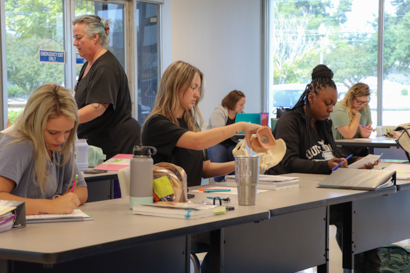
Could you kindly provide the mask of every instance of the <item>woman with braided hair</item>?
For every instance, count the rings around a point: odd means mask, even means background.
[[[336,145],[332,132],[332,121],[328,119],[333,110],[333,106],[336,104],[338,96],[336,86],[333,80],[333,72],[325,65],[318,65],[313,69],[312,76],[312,82],[306,86],[306,89],[295,106],[278,120],[275,128],[273,134],[276,139],[281,138],[286,142],[287,150],[285,155],[281,163],[267,171],[267,174],[300,173],[331,174],[332,168],[340,162],[344,161],[340,167],[345,168],[348,166],[346,159],[342,158],[339,150]],[[380,272],[381,261],[378,254],[378,248],[361,253],[356,254],[354,260],[354,272]],[[330,207],[330,224],[337,226],[336,239],[342,250],[343,210],[342,205],[334,205]],[[373,168],[373,164],[369,163],[361,168]],[[355,156],[349,159],[351,163],[359,158]]]
[[[73,33],[74,41],[73,45],[77,48],[80,55],[87,61],[82,67],[75,90],[76,92],[75,97],[79,110],[79,116],[78,137],[87,139],[88,144],[102,148],[103,152],[110,158],[120,153],[132,154],[134,146],[140,144],[140,125],[131,115],[132,108],[131,103],[131,98],[126,74],[120,63],[112,53],[105,48],[109,44],[110,21],[95,15],[84,15],[76,18],[73,22]]]
[[[344,161],[340,167],[347,168],[347,161],[341,155],[335,143],[332,133],[332,122],[328,119],[337,101],[338,96],[336,86],[333,80],[333,72],[325,65],[318,65],[313,69],[312,76],[312,82],[306,86],[306,88],[299,100],[293,108],[279,119],[273,133],[276,139],[281,138],[286,142],[287,150],[284,158],[281,163],[277,166],[268,170],[268,174],[275,174],[296,172],[303,173],[330,174],[333,167],[342,161]],[[349,159],[352,163],[358,157]]]

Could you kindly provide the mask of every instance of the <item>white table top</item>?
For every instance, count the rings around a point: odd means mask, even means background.
[[[33,224],[29,224],[24,228],[6,232],[0,233],[0,259],[9,259],[50,264],[88,256],[96,250],[100,253],[114,251],[125,246],[135,245],[206,231],[217,229],[238,224],[264,220],[269,218],[269,212],[252,206],[234,210],[222,215],[197,219],[179,219],[148,216],[134,215],[129,208],[128,198],[122,198],[98,202],[86,203],[80,207],[85,212],[91,215],[94,219],[93,221],[66,222]]]
[[[383,147],[398,146],[398,145],[395,140],[387,137],[373,137],[369,138],[360,138],[346,139],[342,139],[336,140],[336,144],[350,146],[365,146],[370,147],[368,146],[377,147]]]

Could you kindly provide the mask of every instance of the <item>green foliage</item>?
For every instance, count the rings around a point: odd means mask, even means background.
[[[407,89],[403,89],[402,91],[401,89],[401,95],[404,96],[408,96],[408,90]]]
[[[10,118],[11,123],[9,124],[13,125],[14,124],[16,119],[18,116],[19,115],[23,112],[23,109],[19,110],[13,110],[9,109],[8,112],[8,118]]]
[[[64,64],[39,63],[39,49],[58,50],[64,50],[64,18],[63,14],[64,6],[64,1],[48,0],[5,0],[6,41],[7,77],[9,82],[14,86],[8,92],[10,96],[28,96],[39,86],[48,82],[54,82],[62,85],[64,81]],[[84,1],[76,1],[75,11],[77,15],[88,13],[94,14],[94,2]]]
[[[25,94],[24,90],[21,88],[17,86],[14,85],[7,87],[8,91],[8,96],[11,97],[23,97]]]
[[[293,36],[306,35],[302,43],[296,43],[296,39],[287,39],[293,43],[279,43],[279,47],[290,47],[274,55],[274,84],[303,82],[306,78],[309,82],[311,70],[320,62],[320,54],[325,62],[333,71],[335,75],[334,81],[344,84],[348,87],[368,77],[377,75],[378,59],[378,17],[371,24],[374,30],[366,33],[349,33],[340,27],[347,21],[346,13],[352,10],[352,0],[331,1],[327,0],[319,1],[310,1],[306,0],[296,1],[279,0],[274,2],[276,9],[274,16],[276,24],[286,25],[279,20],[288,22],[294,20],[299,22],[299,28],[295,27],[289,28],[284,27],[278,30]],[[400,0],[392,0],[391,4],[396,8],[395,12],[385,15],[384,52],[383,69],[385,76],[394,71],[398,70],[405,75],[410,72],[410,44],[407,39],[410,35],[410,1]],[[296,48],[300,52],[296,58],[286,54]],[[322,24],[327,30],[325,34],[319,35],[319,28]],[[308,13],[308,21],[306,25],[301,23]]]

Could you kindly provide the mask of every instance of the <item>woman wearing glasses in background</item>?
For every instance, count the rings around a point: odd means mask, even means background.
[[[332,130],[335,139],[368,138],[374,129],[371,127],[372,122],[370,109],[368,104],[370,100],[370,93],[369,86],[364,83],[355,83],[349,90],[344,99],[340,101],[335,105],[334,110],[330,115],[330,118],[333,122]],[[343,147],[341,150],[343,154],[347,155],[352,153],[358,156],[363,156],[367,155],[367,149],[358,147],[352,148]]]

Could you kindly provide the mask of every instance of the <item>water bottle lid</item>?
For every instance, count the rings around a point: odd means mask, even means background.
[[[143,155],[148,156],[155,155],[157,151],[155,147],[149,146],[142,146],[138,145],[134,147],[133,155]]]

